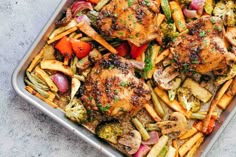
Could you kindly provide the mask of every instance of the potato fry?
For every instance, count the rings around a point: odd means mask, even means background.
[[[214,99],[213,100],[209,108],[208,113],[206,117],[203,121],[203,132],[205,132],[206,134],[208,127],[209,123],[213,113],[218,103],[222,97],[229,87],[233,80],[231,79],[227,81],[217,92]]]
[[[204,139],[204,137],[200,137],[202,138],[199,138],[195,145],[191,148],[185,157],[193,157],[199,147],[203,141]]]
[[[43,60],[45,61],[41,61],[40,65],[42,69],[46,69],[51,70],[59,71],[71,77],[73,77],[74,74],[70,67],[65,65],[61,62],[56,60]]]
[[[33,60],[30,65],[27,69],[28,72],[31,72],[36,66],[40,61],[41,60],[44,53],[43,48],[40,52],[40,53],[37,54]]]
[[[48,100],[53,102],[56,96],[55,94],[49,91],[48,90],[49,97],[47,98]]]
[[[157,22],[156,20],[157,26],[160,26],[164,19],[165,19],[165,15],[159,13],[157,16]]]
[[[197,129],[198,131],[202,132],[203,128],[203,121],[195,121],[195,124],[194,122],[193,127]]]
[[[234,97],[234,96],[226,94],[225,93],[219,101],[217,105],[222,109],[226,109],[227,107],[233,99]]]
[[[107,49],[112,53],[116,54],[117,52],[115,48],[113,47],[96,32],[92,27],[85,22],[81,22],[78,24],[78,28],[87,35],[99,43]]]
[[[77,22],[73,19],[74,20],[70,20],[72,21],[65,26],[61,27],[60,27],[54,30],[49,37],[50,41],[52,39],[59,34],[64,33],[62,32],[66,31],[71,28],[76,26],[77,24]]]
[[[50,44],[56,41],[69,34],[74,32],[78,29],[75,25],[75,27],[73,27],[66,31],[60,34],[59,34],[53,38],[47,41],[48,44]]]
[[[170,54],[170,50],[168,49],[165,50],[159,54],[159,57],[158,55],[154,62],[154,64],[158,64],[159,63],[163,60]]]
[[[176,149],[175,156],[175,157],[179,157],[178,148],[179,150],[178,144],[177,146],[177,141],[175,140],[172,141],[172,146]]]
[[[42,96],[37,92],[35,90],[28,86],[26,86],[25,89],[30,93],[33,95],[34,95],[48,104],[54,108],[55,108],[59,107],[54,103],[48,99],[43,97],[44,96]]]
[[[200,132],[199,132],[196,134],[187,141],[182,145],[181,146],[179,149],[179,155],[182,157],[192,148],[197,141],[203,137],[203,134]]]
[[[147,111],[150,115],[156,122],[161,121],[161,119],[157,114],[153,108],[150,104],[144,104],[144,106]]]
[[[177,28],[179,32],[181,32],[187,29],[186,24],[182,10],[178,2],[176,1],[173,1],[169,2],[169,3],[172,14],[172,17],[174,21],[175,25]]]
[[[158,87],[157,86],[154,90],[156,94],[157,94],[159,98],[161,98],[163,102],[165,102],[168,106],[174,110],[182,113],[188,118],[190,117],[191,113],[192,112],[188,112],[184,107],[183,109],[183,105],[182,107],[177,100],[170,101],[168,96],[166,92],[160,88]]]
[[[43,81],[45,81],[47,85],[48,85],[51,90],[51,91],[56,92],[58,91],[58,88],[57,87],[53,82],[47,73],[43,70],[37,66],[34,71],[36,75],[40,77]]]
[[[186,139],[192,136],[196,133],[197,133],[198,130],[194,127],[192,127],[192,128],[188,130],[178,138],[182,140],[185,139]]]

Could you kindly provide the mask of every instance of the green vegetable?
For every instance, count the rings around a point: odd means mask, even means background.
[[[100,0],[96,6],[93,8],[97,11],[99,11],[111,0]]]
[[[147,79],[148,72],[151,70],[152,70],[153,66],[152,59],[152,53],[153,55],[152,47],[150,44],[145,54],[145,62],[144,60],[145,64],[145,67],[143,71],[143,78],[146,79]]]
[[[47,92],[40,88],[35,85],[29,81],[30,80],[25,79],[25,83],[35,90],[41,95],[46,98],[50,97],[49,96],[49,94]]]
[[[158,98],[153,90],[153,89],[150,82],[148,82],[148,85],[151,91],[152,100],[154,108],[158,115],[162,118],[165,116],[165,113],[162,106],[159,101]]]
[[[175,40],[176,36],[177,38],[179,34],[176,30],[176,27],[174,23],[170,23],[164,22],[160,25],[160,29],[163,35],[163,42],[165,42],[165,44],[166,44],[171,41]]]
[[[73,99],[65,108],[65,113],[66,117],[67,117],[73,121],[78,122],[80,124],[87,120],[88,117],[87,112],[87,111],[79,99]]]
[[[134,118],[136,117],[132,118],[132,122],[136,128],[140,133],[142,137],[142,138],[144,141],[150,139],[150,135],[148,133],[145,129],[141,122],[136,118]]]
[[[193,119],[195,119],[202,120],[206,118],[206,115],[204,114],[196,113],[192,113],[190,118]]]
[[[169,0],[161,0],[161,6],[164,13],[167,19],[167,21],[169,21],[170,23],[171,19],[171,12],[170,7],[168,1]]]
[[[123,130],[120,123],[118,121],[112,120],[114,121],[103,122],[99,124],[96,128],[96,134],[101,138],[114,144],[117,144],[118,140],[117,142],[118,136],[122,136],[123,132]]]
[[[49,88],[47,85],[40,83],[43,81],[38,82],[40,81],[38,79],[40,78],[36,79],[34,76],[30,75],[32,74],[30,73],[27,71],[26,70],[26,75],[29,80],[33,85],[34,83],[34,86],[43,90],[49,90]]]
[[[166,155],[168,151],[168,147],[167,146],[163,146],[165,147],[163,148],[158,156],[159,157],[165,157],[165,155]]]
[[[155,131],[160,130],[156,123],[149,123],[151,124],[146,124],[145,128],[147,129],[145,130],[151,131]]]
[[[162,135],[159,140],[158,143],[155,144],[150,151],[147,156],[148,157],[155,157],[159,155],[164,147],[165,147],[167,143],[169,138],[167,137],[169,136],[163,135]]]

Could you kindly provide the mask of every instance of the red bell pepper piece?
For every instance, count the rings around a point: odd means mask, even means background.
[[[127,55],[130,50],[130,47],[128,43],[126,42],[121,43],[119,46],[118,45],[115,49],[117,50],[118,54],[116,54],[123,57]]]
[[[140,56],[145,52],[148,47],[148,43],[143,45],[139,47],[138,47],[132,43],[129,42],[129,44],[131,48],[131,52],[130,53],[132,58],[134,58],[134,59]]]
[[[92,47],[91,44],[88,43],[80,40],[72,39],[71,38],[71,42],[72,48],[76,56],[81,59],[82,58],[83,58],[88,55],[91,50]]]
[[[91,3],[95,4],[99,3],[100,0],[86,0],[89,1]]]
[[[68,37],[64,36],[64,37],[60,39],[60,40],[55,46],[56,49],[59,50],[62,55],[66,58],[70,59],[72,55],[73,51],[72,52],[72,47],[70,41],[70,39]]]

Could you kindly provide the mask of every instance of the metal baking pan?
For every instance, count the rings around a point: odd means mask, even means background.
[[[45,44],[47,40],[50,33],[54,30],[55,26],[55,22],[60,18],[62,14],[66,9],[68,7],[73,3],[73,0],[62,0],[59,4],[46,25],[31,46],[17,67],[12,75],[12,83],[13,87],[18,94],[23,98],[49,116],[65,127],[70,130],[81,138],[95,147],[102,152],[107,156],[114,157],[121,157],[124,155],[107,143],[102,141],[84,127],[76,124],[66,118],[61,110],[53,108],[41,100],[31,94],[25,90],[24,77],[26,68],[27,68],[32,60]],[[199,157],[205,157],[216,141],[227,125],[233,117],[236,111],[235,102],[236,104],[236,98],[233,101],[222,114],[213,132],[207,137],[206,137],[204,142],[199,149],[196,156]]]

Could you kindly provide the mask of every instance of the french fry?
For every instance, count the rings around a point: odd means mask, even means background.
[[[157,114],[153,108],[150,104],[144,104],[144,106],[147,111],[150,115],[156,122],[161,121],[161,119]]]
[[[182,113],[188,118],[190,118],[191,114],[191,112],[188,112],[184,107],[183,109],[183,105],[182,107],[177,100],[170,101],[168,96],[166,92],[160,88],[158,87],[157,86],[154,90],[156,94],[157,94],[159,98],[161,98],[163,102],[165,102],[168,106],[174,110]]]
[[[174,140],[172,142],[173,147],[176,149],[175,156],[175,157],[179,157],[178,148],[179,150],[178,144],[177,146],[177,142],[178,141]]]
[[[226,109],[227,107],[230,103],[234,97],[235,96],[229,95],[226,93],[226,95],[225,93],[219,101],[217,105],[222,109]]]
[[[179,139],[184,140],[182,139],[186,139],[192,136],[196,133],[197,133],[198,130],[194,127],[190,128],[192,129],[187,130],[184,134],[179,137]]]
[[[43,60],[45,61],[41,61],[40,65],[42,69],[46,69],[51,70],[59,71],[71,77],[73,77],[74,74],[70,67],[63,64],[64,63],[56,60]]]
[[[48,90],[49,97],[47,98],[48,100],[53,102],[56,96],[55,94],[49,91]]]
[[[43,49],[39,52],[41,53],[38,53],[31,63],[29,67],[27,69],[28,72],[31,72],[36,66],[40,61],[41,60],[44,53]]]
[[[47,73],[43,70],[37,66],[34,71],[36,75],[40,77],[43,81],[45,81],[47,85],[48,85],[51,90],[51,91],[56,92],[58,91],[58,88],[57,87],[53,82]]]
[[[48,44],[50,44],[56,41],[69,34],[74,32],[78,29],[75,25],[75,27],[73,27],[66,31],[60,34],[59,34],[53,38],[47,41]]]
[[[204,139],[204,137],[200,137],[202,138],[199,138],[195,145],[191,148],[185,157],[193,157],[199,147],[203,141]]]
[[[199,132],[196,134],[187,141],[182,145],[181,146],[179,149],[179,153],[180,157],[183,157],[194,145],[197,141],[203,137],[203,134],[200,132]]]
[[[107,49],[112,53],[116,54],[117,52],[115,48],[113,47],[108,43],[89,25],[85,22],[81,22],[78,24],[78,28],[87,35],[99,43]]]
[[[203,128],[203,121],[195,121],[195,124],[194,122],[193,127],[197,129],[198,131],[202,132]]]
[[[154,62],[154,64],[157,64],[163,60],[170,54],[170,50],[168,49],[165,50],[159,54],[159,57],[158,55]]]
[[[82,37],[82,36],[81,32],[80,34],[78,34],[73,37],[74,39],[78,39]]]
[[[227,81],[217,92],[214,99],[213,100],[209,108],[208,113],[206,117],[203,121],[203,132],[205,132],[206,134],[208,127],[208,126],[210,122],[212,115],[218,103],[222,97],[229,87],[233,80],[231,79]]]
[[[160,26],[164,19],[165,19],[165,15],[159,13],[157,16],[157,22],[156,20],[157,26]]]
[[[70,20],[72,21],[65,26],[61,27],[60,27],[54,30],[49,37],[50,41],[52,39],[59,34],[60,34],[71,28],[76,26],[77,24],[76,20],[72,19],[74,20]]]
[[[32,88],[30,86],[26,86],[25,89],[30,93],[33,95],[34,95],[48,104],[54,108],[55,108],[59,107],[54,103],[48,99],[46,98],[45,98],[37,92]]]
[[[174,21],[175,25],[177,28],[179,32],[181,32],[185,30],[186,30],[187,26],[186,28],[186,24],[182,10],[178,2],[176,1],[173,1],[169,2],[169,3],[172,15],[172,17]]]

